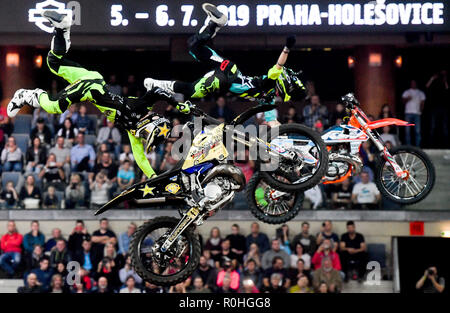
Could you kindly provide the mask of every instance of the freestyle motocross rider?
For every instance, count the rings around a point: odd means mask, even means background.
[[[89,71],[77,63],[67,59],[66,55],[70,47],[70,29],[72,22],[72,14],[60,14],[55,11],[49,10],[42,12],[42,16],[48,19],[55,28],[50,50],[47,57],[47,64],[51,72],[65,79],[70,85],[56,95],[56,99],[51,99],[47,92],[41,89],[18,89],[7,107],[8,117],[14,117],[26,105],[36,108],[42,107],[46,112],[53,114],[60,114],[67,110],[70,105],[84,101],[91,101],[108,119],[127,132],[137,164],[148,178],[156,176],[146,156],[151,149],[169,137],[172,126],[169,120],[150,111],[154,103],[159,100],[163,100],[173,105],[182,113],[190,113],[190,102],[178,103],[171,94],[156,86],[147,90],[145,95],[139,98],[131,97],[123,97],[111,93],[108,89],[102,75],[95,71]]]

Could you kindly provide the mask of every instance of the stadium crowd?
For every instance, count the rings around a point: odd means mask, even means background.
[[[309,222],[303,222],[298,233],[293,234],[286,224],[276,230],[275,236],[269,239],[268,235],[260,231],[258,222],[251,223],[250,234],[242,234],[238,224],[233,224],[228,235],[224,237],[219,227],[212,227],[209,238],[204,241],[201,235],[202,253],[199,266],[187,280],[169,288],[154,285],[143,281],[136,273],[131,265],[131,259],[128,253],[131,237],[136,230],[136,224],[130,223],[127,230],[117,234],[109,227],[109,221],[105,218],[99,221],[99,229],[92,232],[87,230],[82,220],[76,221],[74,228],[68,238],[63,237],[60,228],[53,229],[51,237],[46,239],[40,230],[38,221],[32,221],[29,232],[23,234],[17,229],[14,221],[7,221],[7,233],[1,236],[0,268],[4,277],[24,278],[24,285],[17,290],[22,293],[142,293],[195,293],[202,292],[225,293],[338,293],[342,291],[343,284],[349,280],[363,281],[367,262],[366,246],[364,236],[356,231],[355,222],[347,221],[347,231],[340,236],[333,231],[332,221],[325,221],[317,234],[311,234]],[[77,261],[78,267],[68,262]]]
[[[146,179],[137,168],[127,137],[103,116],[88,113],[91,108],[89,102],[70,106],[68,110],[60,115],[51,115],[40,109],[35,110],[30,118],[15,123],[8,118],[3,107],[0,111],[1,130],[0,137],[0,172],[2,176],[0,208],[13,209],[17,208],[68,209],[96,208],[102,205],[114,196],[136,182]],[[381,198],[373,181],[376,153],[375,149],[368,140],[361,147],[360,154],[364,164],[363,172],[360,176],[336,185],[317,186],[306,193],[306,198],[311,204],[310,208],[343,209],[358,209],[399,208],[395,204]],[[299,111],[295,105],[289,106],[285,113],[277,117],[283,123],[304,123],[320,132],[334,125],[339,125],[346,114],[342,104],[337,104],[331,112],[314,91],[314,83],[308,82],[309,93]],[[178,161],[171,156],[171,147],[176,138],[172,137],[167,142],[148,154],[152,167],[158,172],[170,170]],[[210,115],[228,122],[236,115],[226,102],[237,100],[219,96],[210,107]],[[137,85],[131,74],[125,86],[118,86],[115,75],[111,75],[109,82],[110,89],[119,94],[138,95],[143,92]],[[170,105],[165,108],[164,115],[172,120],[174,126],[182,124],[186,121],[186,117]],[[381,135],[389,147],[400,144],[399,135],[386,126]],[[253,161],[245,159],[236,161],[243,171],[247,180],[254,174]],[[393,116],[387,103],[381,110],[379,118]],[[264,123],[262,113],[248,122],[256,125]],[[235,209],[246,206],[240,203],[244,197],[236,197],[234,204]],[[51,85],[49,93],[57,93],[57,85],[55,80]],[[23,125],[16,125],[29,122],[31,130],[23,128]],[[23,129],[20,133],[15,132],[18,128]],[[370,120],[376,118],[369,115]]]

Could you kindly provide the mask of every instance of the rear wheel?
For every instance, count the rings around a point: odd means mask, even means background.
[[[281,156],[274,157],[268,162],[258,162],[260,174],[267,183],[278,190],[288,192],[306,190],[312,188],[320,182],[325,173],[328,168],[328,152],[324,142],[318,133],[310,128],[299,124],[286,124],[279,127],[276,135],[269,131],[267,142],[274,146],[281,147],[287,151],[280,154]],[[277,169],[271,170],[264,170],[264,166],[270,163],[275,165]],[[285,157],[288,154],[294,157]]]
[[[301,191],[288,193],[277,190],[267,184],[257,171],[248,182],[246,189],[247,202],[253,215],[258,219],[263,222],[271,224],[282,224],[294,218],[299,212],[301,210],[304,199],[304,193]]]
[[[427,154],[420,149],[412,146],[399,146],[393,148],[390,152],[392,156],[400,167],[408,172],[408,176],[404,179],[398,177],[392,167],[384,158],[380,158],[379,163],[377,167],[375,181],[380,192],[387,198],[395,202],[408,205],[419,202],[427,196],[431,191],[435,182],[435,171],[434,166]]]
[[[199,238],[194,232],[193,226],[184,231],[166,252],[162,253],[159,248],[165,240],[170,232],[178,224],[179,219],[172,217],[158,217],[148,221],[138,228],[132,237],[130,244],[130,253],[133,267],[138,275],[144,280],[159,286],[169,286],[174,285],[187,279],[197,268],[201,253],[201,248]]]

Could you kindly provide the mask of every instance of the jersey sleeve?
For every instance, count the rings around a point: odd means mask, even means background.
[[[278,65],[274,65],[273,67],[269,69],[268,74],[268,78],[274,80],[278,79],[279,75],[280,76],[283,71],[282,67],[280,70],[277,66]]]
[[[155,174],[156,174],[152,167],[151,166],[145,154],[143,145],[140,140],[134,136],[128,131],[127,132],[130,141],[133,154],[136,162],[145,175],[149,178]]]

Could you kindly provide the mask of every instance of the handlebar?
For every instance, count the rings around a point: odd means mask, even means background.
[[[356,106],[359,106],[359,102],[355,97],[353,93],[349,93],[342,97],[341,96],[341,100],[345,107],[346,107],[351,110],[352,109]]]

